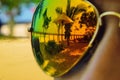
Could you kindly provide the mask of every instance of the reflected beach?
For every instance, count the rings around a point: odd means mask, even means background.
[[[77,1],[69,0],[61,1],[65,4],[59,4],[59,1],[61,0],[55,0],[56,4],[52,6],[52,2],[45,0],[46,1],[41,1],[41,5],[40,3],[37,8],[33,17],[33,19],[32,26],[30,30],[31,32],[31,36],[33,51],[35,57],[37,62],[40,66],[43,71],[52,76],[60,76],[64,74],[69,71],[72,67],[78,63],[86,53],[85,54],[86,51],[89,47],[90,42],[93,37],[96,30],[97,24],[97,13],[94,7],[86,1],[82,1],[76,0]],[[46,4],[47,2],[47,6]]]

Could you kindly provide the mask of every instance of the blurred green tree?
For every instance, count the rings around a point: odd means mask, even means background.
[[[13,32],[13,27],[15,23],[14,20],[15,13],[14,10],[19,10],[19,5],[22,3],[27,3],[27,4],[31,2],[38,4],[41,0],[16,0],[18,1],[12,0],[0,0],[1,4],[7,6],[8,8],[8,12],[10,16],[10,22],[9,20],[10,29],[10,33],[11,31],[10,36],[12,36]]]

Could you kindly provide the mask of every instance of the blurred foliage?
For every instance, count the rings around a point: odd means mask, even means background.
[[[3,5],[9,6],[9,9],[11,9],[15,7],[18,7],[20,5],[18,4],[24,3],[28,3],[33,2],[34,3],[38,3],[42,0],[16,0],[18,1],[12,0],[0,0],[0,1],[2,4]]]
[[[17,5],[19,4],[21,0],[19,0],[16,2],[12,0],[1,0],[2,5],[10,6],[8,7],[11,9],[13,7],[19,6]]]
[[[16,14],[16,12],[14,12],[14,9],[20,10],[19,9],[20,4],[25,3],[27,4],[32,3],[38,4],[41,0],[0,0],[0,5],[5,6],[8,8],[7,14],[8,12],[11,20],[9,22],[10,28],[10,32],[11,32],[9,36],[12,36],[13,32],[13,27],[15,23],[14,21],[14,17]]]

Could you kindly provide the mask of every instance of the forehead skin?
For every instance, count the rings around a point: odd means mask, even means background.
[[[97,7],[97,8],[100,12],[109,11],[113,11],[120,12],[120,0],[87,0],[89,1]]]

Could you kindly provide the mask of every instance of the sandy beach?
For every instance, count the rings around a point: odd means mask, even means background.
[[[32,52],[30,39],[28,38],[24,38],[20,39],[1,39],[0,42],[0,80],[53,80],[53,78],[45,74],[40,68],[36,62]]]

